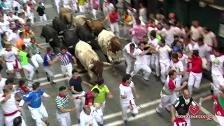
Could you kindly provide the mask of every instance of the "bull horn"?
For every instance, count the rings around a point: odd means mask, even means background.
[[[89,67],[89,69],[92,69],[93,65],[94,64],[90,64]]]
[[[107,66],[111,66],[112,64],[107,62],[103,62],[104,65]]]

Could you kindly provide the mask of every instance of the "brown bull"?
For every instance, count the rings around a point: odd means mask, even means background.
[[[60,19],[64,21],[68,24],[71,24],[73,15],[72,10],[67,8],[61,8],[59,15]]]
[[[98,36],[100,32],[104,29],[104,25],[103,21],[97,20],[87,20],[86,23],[87,26],[93,31],[96,36]]]

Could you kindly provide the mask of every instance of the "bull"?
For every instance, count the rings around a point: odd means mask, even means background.
[[[60,11],[59,15],[60,19],[64,21],[65,23],[70,24],[71,24],[73,15],[72,10],[67,8],[61,8]]]
[[[101,32],[104,28],[105,30],[103,21],[97,20],[88,20],[87,19],[86,24],[91,30],[95,35],[96,36],[98,36],[100,32]]]
[[[94,50],[99,50],[100,48],[97,41],[95,36],[91,30],[87,25],[82,25],[84,26],[78,26],[77,29],[77,34],[80,40],[84,41],[90,44]]]
[[[76,15],[78,16],[73,16],[72,19],[72,25],[76,27],[79,26],[81,26],[85,24],[88,18],[84,15]]]
[[[103,32],[102,30],[98,36],[98,41],[99,45],[101,48],[108,61],[108,62],[113,63],[117,63],[121,62],[122,52],[122,46],[118,37],[116,36],[115,35],[112,31],[103,30]]]
[[[92,83],[95,80],[100,80],[104,77],[102,77],[104,63],[100,61],[100,60],[97,54],[88,43],[85,42],[80,40],[76,45],[75,48],[75,55],[76,57],[84,68],[88,71],[88,74],[91,79]]]
[[[46,42],[50,44],[49,45],[53,48],[54,51],[58,51],[62,46],[63,45],[62,42],[58,36],[57,32],[53,27],[49,25],[44,25],[46,26],[43,26],[41,34],[42,37],[44,37]]]
[[[73,16],[73,18],[72,25],[76,27],[87,25],[93,33],[94,33],[97,37],[99,33],[104,29],[104,25],[103,21],[97,20],[93,20],[88,18],[84,15],[76,15],[78,16]]]
[[[52,22],[53,28],[57,31],[59,35],[63,34],[63,33],[67,28],[67,24],[62,20],[58,17],[55,17]]]
[[[69,52],[74,55],[74,49],[75,45],[79,42],[79,39],[77,35],[77,30],[75,29],[69,29],[65,31],[64,30],[63,37],[63,44],[67,47]]]

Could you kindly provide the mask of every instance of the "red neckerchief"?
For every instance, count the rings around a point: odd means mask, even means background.
[[[67,95],[63,95],[59,93],[58,96],[62,98],[65,98],[66,96]]]
[[[12,48],[7,48],[6,51],[8,51],[8,52],[12,50]]]
[[[183,54],[180,54],[182,55],[178,58],[182,58],[183,56]]]
[[[128,87],[128,85],[126,85],[126,83],[122,81],[121,80],[121,84],[124,86]]]
[[[26,93],[30,91],[28,87],[24,86],[20,86],[21,90],[23,90],[24,93]]]
[[[175,64],[179,62],[179,60],[175,61],[175,62],[173,60],[173,63],[176,63]]]

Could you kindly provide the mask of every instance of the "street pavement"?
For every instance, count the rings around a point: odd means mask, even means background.
[[[160,115],[155,112],[155,109],[158,105],[160,101],[160,91],[162,88],[162,83],[155,78],[152,73],[149,81],[146,81],[141,78],[141,75],[138,75],[133,78],[137,91],[140,96],[137,100],[136,98],[136,103],[140,110],[139,114],[134,118],[130,116],[128,124],[130,126],[171,126],[170,121],[170,114],[165,111]],[[119,96],[119,83],[122,77],[125,73],[125,63],[120,64],[115,66],[115,68],[107,67],[104,68],[103,76],[106,84],[109,88],[113,95],[113,98],[107,100],[104,115],[105,126],[119,126],[123,125],[121,114],[121,110]],[[56,115],[56,111],[55,98],[58,92],[58,88],[63,85],[68,86],[67,79],[62,76],[59,63],[54,65],[55,81],[57,85],[51,85],[47,82],[46,75],[40,67],[39,73],[35,75],[35,81],[41,82],[41,87],[45,89],[47,93],[52,97],[48,98],[43,98],[43,102],[48,112],[49,116],[49,121],[51,126],[58,126]],[[55,8],[53,6],[52,1],[47,1],[45,4],[46,8],[46,12],[48,16],[49,21],[43,23],[37,22],[33,28],[33,29],[37,36],[37,40],[45,47],[50,46],[45,43],[44,39],[39,37],[40,35],[41,28],[44,24],[51,23],[51,20],[56,16],[57,16]],[[198,101],[199,97],[208,95],[210,92],[209,82],[207,79],[203,79],[200,89],[195,91],[193,97],[195,101]],[[216,126],[217,124],[214,120],[198,119],[192,119],[192,126]],[[203,104],[204,108],[201,108],[202,111],[199,114],[205,115],[206,114],[210,115],[214,113],[212,107],[212,102],[208,102]],[[31,119],[30,113],[27,108],[25,108],[26,114],[26,123],[30,126],[35,126],[34,120]],[[76,117],[75,112],[71,112],[71,117],[73,126],[78,126]],[[81,73],[82,78],[88,82],[89,79],[86,73]],[[106,59],[102,57],[102,53],[98,52],[101,56],[102,60]],[[89,91],[88,87],[84,87],[85,91]],[[74,107],[73,102],[70,102],[70,106]]]

